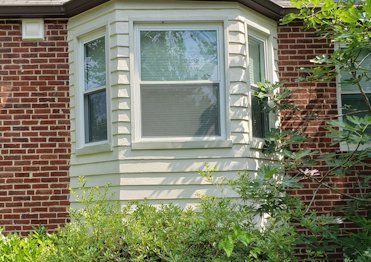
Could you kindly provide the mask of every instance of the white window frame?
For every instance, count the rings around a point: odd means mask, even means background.
[[[343,94],[356,94],[361,95],[360,91],[356,92],[357,91],[347,91],[343,92],[342,90],[341,83],[341,73],[339,68],[337,66],[336,71],[337,72],[336,79],[336,87],[337,109],[339,116],[339,120],[343,120],[343,115],[342,117],[343,112],[342,97]],[[340,151],[351,151],[356,149],[356,145],[354,144],[350,144],[343,142],[341,143],[340,144]],[[335,49],[339,49],[346,46],[343,44],[339,44],[339,43],[335,45]],[[370,146],[371,146],[371,145],[362,145],[364,146],[360,146],[358,150],[362,150]],[[366,92],[366,94],[370,94],[371,92]]]
[[[110,102],[110,93],[109,60],[109,44],[106,29],[105,27],[92,30],[77,37],[77,53],[75,57],[76,67],[76,87],[75,85],[76,93],[76,146],[77,144],[76,154],[88,154],[102,152],[111,150],[111,133]],[[105,140],[94,142],[86,142],[86,127],[85,123],[86,119],[85,110],[85,96],[91,93],[94,93],[105,89],[106,95],[107,133],[107,137]],[[106,74],[106,85],[87,91],[85,89],[85,67],[84,63],[85,59],[85,52],[84,45],[101,37],[105,37],[105,52]]]
[[[249,52],[249,37],[252,37],[259,41],[263,43],[264,59],[263,64],[262,62],[262,67],[264,67],[265,77],[264,81],[268,81],[273,82],[273,67],[274,63],[272,47],[272,37],[264,32],[260,32],[248,26],[246,36],[246,44],[247,56],[248,64],[247,73],[249,92],[249,120],[250,118],[249,125],[251,144],[251,148],[262,149],[264,144],[264,138],[254,137],[252,130],[253,130],[252,115],[252,99],[254,91],[259,87],[254,83],[251,82],[249,70],[250,69]],[[275,115],[271,112],[269,112],[269,128],[277,126],[276,119]]]
[[[206,142],[210,142],[209,145],[218,147],[230,144],[216,143],[214,142],[226,141],[226,96],[224,44],[224,38],[223,27],[221,23],[207,23],[205,24],[183,23],[179,23],[170,24],[134,24],[134,73],[133,100],[133,109],[134,113],[133,128],[133,139],[132,143],[134,149],[144,149],[156,147],[156,145],[152,146],[151,143],[157,143],[157,146],[167,148],[182,148],[205,147],[199,143]],[[142,137],[141,116],[141,102],[140,91],[142,83],[149,85],[153,84],[174,85],[211,84],[215,83],[219,84],[219,110],[220,132],[220,136],[190,137]],[[215,30],[217,34],[217,38],[218,44],[217,48],[218,62],[218,80],[195,80],[173,81],[141,81],[140,32],[143,31],[153,31],[157,30],[205,30]],[[165,144],[169,142],[171,144]]]

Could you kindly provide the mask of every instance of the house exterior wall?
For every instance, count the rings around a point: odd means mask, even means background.
[[[258,149],[259,141],[252,139],[250,129],[250,90],[247,67],[248,60],[246,40],[248,30],[253,29],[267,36],[269,40],[269,50],[272,66],[270,76],[271,80],[277,80],[275,63],[276,41],[276,22],[265,17],[236,3],[218,3],[160,2],[155,4],[148,1],[113,1],[70,19],[68,24],[69,40],[72,148],[70,172],[72,187],[77,187],[78,176],[85,175],[88,186],[111,184],[111,189],[123,204],[130,200],[147,199],[150,203],[171,202],[186,206],[197,202],[199,196],[205,194],[218,195],[214,188],[201,178],[198,172],[206,162],[216,167],[217,175],[233,177],[241,170],[255,171],[260,160],[264,158]],[[229,146],[217,146],[209,148],[198,144],[182,144],[176,148],[164,148],[138,149],[133,142],[135,104],[133,98],[133,90],[138,87],[134,82],[134,52],[135,48],[133,40],[134,28],[137,23],[157,23],[162,21],[168,24],[179,23],[190,23],[197,24],[214,23],[221,24],[224,32],[223,40],[224,44],[227,137],[226,141]],[[83,124],[79,93],[82,87],[78,85],[78,71],[81,66],[79,53],[79,38],[88,34],[98,28],[105,28],[109,49],[109,91],[108,107],[110,122],[111,134],[106,145],[90,146],[79,146],[79,130]],[[233,193],[227,192],[226,196],[233,197]]]
[[[67,222],[67,211],[69,206],[68,173],[70,153],[68,67],[67,40],[67,24],[65,20],[45,20],[45,40],[34,42],[22,41],[21,20],[0,20],[0,190],[0,227],[4,228],[5,232],[14,231],[25,233],[31,230],[33,226],[46,225],[51,230]]]
[[[320,154],[335,151],[339,151],[339,145],[332,145],[331,139],[326,136],[327,132],[325,128],[326,121],[338,115],[337,106],[337,96],[336,81],[326,83],[304,82],[299,83],[295,80],[300,77],[300,68],[304,67],[308,67],[313,64],[309,61],[317,55],[326,54],[330,54],[334,49],[328,40],[320,38],[312,31],[305,31],[301,23],[292,23],[287,26],[280,26],[278,30],[279,62],[280,80],[289,82],[285,86],[294,92],[290,100],[306,113],[304,114],[286,110],[282,115],[282,124],[284,128],[299,130],[307,135],[310,139],[307,144],[303,145],[314,150],[318,150]],[[330,211],[336,202],[341,200],[340,195],[334,196],[329,189],[321,189],[319,198],[314,203],[314,208],[321,212]],[[304,189],[297,189],[293,193],[302,196],[305,200],[310,201],[317,184],[306,180]],[[314,167],[321,171],[325,171],[323,164]],[[311,120],[307,120],[310,114],[317,116]]]
[[[338,115],[338,97],[339,87],[336,86],[336,80],[330,81],[326,83],[304,82],[299,83],[295,80],[300,77],[299,68],[312,66],[313,64],[309,61],[317,55],[330,54],[334,49],[334,43],[331,44],[329,40],[321,38],[312,31],[304,30],[301,22],[294,22],[287,25],[278,27],[278,53],[279,77],[281,81],[287,81],[285,87],[293,91],[290,101],[300,108],[301,112],[288,110],[283,112],[281,116],[282,126],[289,130],[299,130],[308,136],[309,140],[301,147],[305,147],[318,151],[318,156],[324,153],[335,152],[341,152],[342,149],[339,144],[332,144],[331,138],[327,137],[326,122],[331,119],[336,119]],[[302,198],[308,204],[311,202],[311,207],[319,213],[324,214],[338,215],[336,208],[346,204],[347,198],[341,195],[336,193],[325,187],[318,188],[318,183],[308,179],[302,180],[303,188],[291,190],[290,193]],[[336,187],[343,193],[355,196],[360,193],[357,176],[367,175],[371,173],[370,166],[362,165],[363,166],[354,167],[355,173],[344,176],[329,176],[324,178],[323,182]],[[340,225],[344,234],[357,230],[354,224],[344,221]],[[317,161],[317,164],[311,168],[319,170],[322,175],[329,169],[324,162]],[[343,254],[341,250],[328,255],[331,261],[343,261]],[[305,253],[305,246],[298,252]],[[309,119],[309,116],[316,116],[315,118]],[[312,197],[316,194],[315,198]]]

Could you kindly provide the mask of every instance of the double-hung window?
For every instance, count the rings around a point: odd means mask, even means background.
[[[260,138],[265,138],[267,133],[269,130],[269,113],[266,108],[267,101],[262,101],[253,95],[253,93],[257,88],[257,83],[266,81],[266,62],[265,64],[266,56],[266,42],[261,39],[251,35],[249,35],[248,40],[249,66],[249,74],[251,90],[251,107],[252,133],[253,137]]]
[[[105,35],[100,35],[82,42],[83,66],[83,102],[84,108],[83,112],[84,118],[84,135],[86,144],[96,142],[107,140],[107,117],[106,94],[106,46]]]
[[[138,102],[136,125],[136,136],[138,140],[145,141],[201,141],[216,140],[224,135],[224,98],[222,46],[221,26],[167,26],[163,25],[153,26],[137,25],[136,30],[136,46],[137,84],[135,88],[136,98],[134,103]]]
[[[363,96],[360,91],[359,87],[351,80],[355,78],[351,74],[351,73],[341,69],[340,74],[340,84],[341,88],[340,99],[339,103],[342,110],[342,114],[350,113],[356,111],[367,111],[368,109],[365,101]],[[359,65],[356,78],[362,78],[360,85],[368,97],[369,101],[371,101],[371,79],[370,81],[371,73],[371,49],[361,49],[356,60]],[[359,116],[364,116],[370,112],[363,112],[355,115]],[[371,134],[371,127],[366,131]]]

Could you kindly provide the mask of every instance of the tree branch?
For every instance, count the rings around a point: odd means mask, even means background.
[[[341,192],[338,188],[331,186],[327,183],[323,182],[323,180],[317,179],[316,178],[306,174],[306,173],[299,170],[304,176],[316,182],[322,186],[323,186],[339,194],[348,198],[360,201],[367,202],[371,202],[371,199],[369,199],[359,198],[346,193]],[[308,206],[305,212],[306,214],[309,210],[309,206]]]

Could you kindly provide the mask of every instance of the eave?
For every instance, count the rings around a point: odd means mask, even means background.
[[[16,5],[0,6],[0,18],[68,18],[76,15],[109,1],[110,0],[72,0],[61,5],[21,5],[23,6]],[[285,8],[270,1],[256,0],[212,0],[210,1],[231,2],[238,2],[266,16],[275,20],[278,20],[288,13],[296,10],[292,8]],[[192,0],[196,2],[200,0]]]

